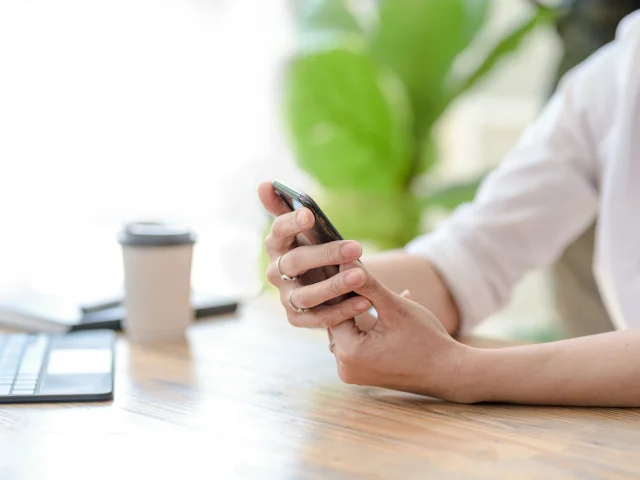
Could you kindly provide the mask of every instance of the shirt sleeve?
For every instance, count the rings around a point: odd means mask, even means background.
[[[611,44],[598,52],[583,64],[566,75],[559,88],[537,120],[528,130],[498,168],[486,178],[473,202],[460,207],[433,233],[417,238],[405,247],[408,252],[426,257],[440,273],[456,301],[460,311],[462,331],[467,331],[487,316],[503,307],[508,300],[515,284],[527,271],[550,263],[557,258],[566,246],[591,224],[597,212],[599,200],[598,186],[599,170],[597,157],[599,128],[612,106],[614,93],[611,71],[615,61],[615,45]]]

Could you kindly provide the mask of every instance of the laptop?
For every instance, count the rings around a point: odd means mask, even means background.
[[[113,398],[115,332],[108,330],[93,330],[66,334],[44,333],[33,334],[19,333],[0,334],[0,403],[55,402],[69,402],[109,400]]]

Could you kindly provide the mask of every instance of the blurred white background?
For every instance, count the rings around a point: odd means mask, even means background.
[[[199,234],[193,283],[199,288],[247,296],[259,291],[258,259],[266,219],[255,197],[255,186],[260,179],[280,178],[313,191],[313,186],[294,166],[280,128],[277,93],[280,72],[294,44],[285,0],[3,0],[0,4],[0,190],[0,295],[26,288],[85,297],[117,288],[122,278],[116,234],[122,222],[141,219],[172,220],[193,226]],[[539,31],[479,89],[455,104],[441,125],[441,148],[447,160],[440,176],[465,176],[496,164],[539,110],[559,54],[552,30]],[[484,38],[489,43],[526,14],[526,0],[499,0]],[[543,276],[532,276],[524,294],[516,297],[516,314],[549,317],[548,299],[544,298]]]
[[[120,224],[129,220],[160,219],[190,224],[200,233],[195,278],[202,287],[229,290],[255,288],[260,232],[265,223],[256,201],[255,186],[260,178],[291,175],[278,130],[276,86],[281,65],[291,42],[287,12],[282,1],[159,0],[9,1],[0,2],[0,136],[2,228],[0,240],[0,290],[28,287],[49,291],[90,291],[119,283],[121,273],[115,235]]]

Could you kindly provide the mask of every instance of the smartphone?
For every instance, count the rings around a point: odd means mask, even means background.
[[[298,245],[318,245],[335,241],[343,240],[343,238],[314,200],[306,194],[289,186],[277,181],[273,181],[272,184],[276,193],[283,201],[292,212],[303,207],[308,208],[313,214],[315,218],[314,226],[309,230],[296,236]],[[328,266],[309,272],[301,277],[303,284],[309,284],[316,283],[331,277],[339,272],[339,266]],[[346,296],[353,296],[356,295],[352,292]]]
[[[343,238],[314,200],[306,194],[289,186],[274,180],[272,184],[276,193],[288,207],[292,211],[305,207],[312,211],[315,221],[313,228],[302,234],[297,235],[297,245],[318,245],[334,241],[343,240]],[[308,272],[300,277],[301,284],[310,284],[319,282],[339,273],[339,266],[328,266]],[[356,324],[362,331],[368,331],[375,325],[378,315],[374,307],[371,307],[367,313],[359,315],[356,319]],[[354,291],[326,303],[330,305],[338,303],[346,298],[356,296]]]
[[[272,184],[276,193],[292,211],[305,207],[312,211],[315,217],[315,222],[313,228],[305,234],[309,243],[313,245],[318,245],[334,241],[343,240],[343,238],[314,200],[308,195],[289,186],[277,181],[273,181]]]

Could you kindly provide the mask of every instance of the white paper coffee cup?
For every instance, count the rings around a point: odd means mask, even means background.
[[[123,249],[123,255],[125,279],[125,300],[126,314],[123,324],[123,328],[129,340],[139,343],[179,340],[184,338],[187,327],[192,323],[194,315],[191,303],[191,267],[195,236],[188,230],[161,224],[138,223],[128,225],[121,234],[119,239]]]

